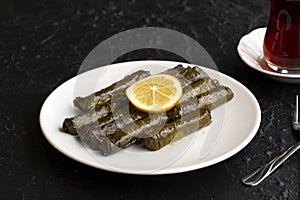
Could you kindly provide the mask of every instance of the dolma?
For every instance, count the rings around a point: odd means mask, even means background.
[[[220,85],[213,89],[197,96],[192,100],[183,102],[183,103],[175,105],[171,110],[167,112],[169,119],[177,119],[184,115],[185,115],[194,110],[200,109],[205,107],[210,110],[212,110],[221,105],[224,104],[229,101],[234,97],[234,95],[231,89],[225,86]]]
[[[125,126],[120,130],[116,121],[110,123],[101,127],[96,125],[90,126],[83,126],[85,127],[82,131],[81,127],[78,131],[78,134],[80,138],[84,137],[84,142],[85,140],[87,144],[91,143],[92,148],[97,149],[104,155],[109,155],[117,151],[115,149],[122,149],[127,147],[136,142],[138,138],[145,137],[145,133],[155,132],[159,126],[157,123],[154,127],[154,122],[158,123],[158,121],[171,123],[180,119],[185,120],[187,115],[192,116],[191,113],[195,111],[207,113],[212,109],[223,104],[231,99],[233,95],[232,91],[228,87],[220,86],[210,92],[205,93],[196,97],[198,101],[188,101],[184,103],[176,105],[174,108],[166,112],[166,117],[162,114],[153,116],[160,117],[162,118],[159,121],[157,118],[150,116],[138,120]],[[194,116],[196,120],[198,116]],[[191,126],[190,129],[194,130]],[[189,127],[188,125],[183,127]],[[190,126],[193,124],[189,124]]]
[[[128,102],[127,104],[123,105],[123,108],[114,112],[110,112],[111,108],[108,104],[103,106],[100,111],[94,112],[90,112],[71,118],[66,118],[63,124],[63,128],[65,132],[71,134],[76,135],[77,133],[76,129],[84,125],[88,125],[88,124],[96,122],[100,127],[104,125],[114,121],[117,123],[119,122],[118,126],[120,129],[125,125],[127,125],[146,116],[146,113],[137,110],[133,105]],[[194,102],[193,98],[201,94],[206,93],[220,85],[210,78],[205,78],[193,83],[191,86],[184,89],[183,94],[178,104],[184,104],[184,102],[188,101],[189,105],[193,100]],[[104,115],[104,112],[108,115]],[[108,112],[111,114],[107,114]]]
[[[95,150],[99,150],[102,154],[102,155],[107,156],[117,152],[131,145],[136,142],[137,142],[139,133],[144,131],[148,132],[153,131],[159,131],[159,129],[163,127],[167,120],[167,116],[162,114],[155,114],[152,116],[136,122],[130,126],[125,127],[121,130],[115,131],[114,133],[110,132],[113,129],[115,129],[115,124],[110,124],[105,127],[109,130],[100,130],[98,125],[93,126],[95,127],[81,127],[78,131],[78,133],[80,140],[91,148]]]
[[[107,114],[111,112],[111,108],[110,104],[105,104],[103,107],[96,112],[91,111],[89,112],[83,113],[75,117],[69,118],[65,118],[62,128],[63,128],[64,132],[69,133],[73,135],[77,135],[77,133],[76,129],[81,126],[84,125],[97,121],[100,118],[98,117],[103,117],[107,115]]]
[[[105,105],[108,103],[110,103],[113,97],[116,99],[115,102],[119,102],[120,98],[124,97],[125,91],[129,86],[138,81],[151,75],[149,71],[146,71],[140,70],[130,75],[125,76],[122,80],[118,81],[109,86],[94,93],[85,97],[76,97],[73,102],[74,106],[78,108],[82,111],[85,111],[94,110],[96,106],[98,110],[101,106]],[[181,73],[186,69],[181,65],[179,65],[174,68],[166,71],[171,74],[173,70],[174,71]]]
[[[189,67],[185,68],[181,65],[179,65],[175,67],[164,71],[162,74],[167,74],[172,75],[179,79],[182,85],[183,90],[184,89],[191,85],[192,83],[205,78],[208,78],[208,75],[201,69],[195,66],[196,67]],[[123,92],[115,93],[111,96],[110,101],[111,110],[114,111],[119,109],[125,105],[129,103],[129,101],[126,95],[124,90]],[[97,111],[101,110],[103,106],[106,106],[107,102],[99,101],[95,104],[95,111]]]
[[[133,74],[125,76],[122,80],[118,81],[107,87],[87,96],[88,97],[76,97],[73,102],[74,106],[78,108],[82,111],[94,110],[96,102],[101,102],[106,103],[110,101],[111,100],[111,96],[118,93],[123,93],[126,89],[129,86],[138,81],[151,75],[149,71],[140,70],[138,71],[133,73]]]
[[[202,79],[207,78],[209,77],[205,71],[200,68],[196,66],[192,67],[187,67],[187,68],[184,72],[184,74],[183,74],[185,78],[192,81],[193,82],[197,80],[198,80]]]
[[[84,125],[96,122],[98,119],[100,127],[103,123],[102,118],[106,116],[112,117],[120,115],[111,115],[114,113],[120,109],[120,108],[128,106],[132,107],[129,101],[124,92],[119,95],[115,95],[118,97],[111,96],[111,101],[108,103],[96,103],[95,107],[95,111],[90,111],[71,118],[66,118],[63,123],[63,130],[67,133],[69,133],[73,135],[77,135],[76,129]],[[207,74],[204,71],[197,67],[189,67],[185,68],[179,65],[174,68],[170,69],[163,72],[164,73],[173,75],[180,79],[183,85],[184,93],[188,94],[183,96],[180,101],[183,101],[187,99],[197,95],[206,90],[210,89],[216,85],[218,85],[216,82],[209,78]],[[192,81],[197,83],[191,85]],[[132,109],[135,110],[135,108]],[[196,81],[201,81],[197,82]]]
[[[153,150],[158,150],[174,141],[183,137],[204,127],[210,124],[211,122],[211,118],[210,111],[206,109],[201,109],[191,112],[190,114],[186,115],[181,118],[174,121],[166,124],[158,133],[152,132],[148,133],[148,137],[141,138],[141,141],[143,145],[144,146],[148,149]]]
[[[225,103],[230,100],[233,96],[232,91],[227,87],[222,86],[218,86],[210,91],[207,91],[193,98],[187,100],[178,104],[173,108],[165,113],[167,117],[167,121],[170,122],[180,118],[194,111],[194,110],[203,109],[207,108],[207,109],[211,110]],[[137,126],[134,124],[139,120],[141,120],[147,117],[151,118],[148,113],[145,113],[140,111],[136,111],[131,113],[116,115],[117,116],[109,121],[111,122],[106,124],[100,122],[99,119],[97,123],[102,125],[97,127],[98,131],[102,131],[103,135],[111,135],[108,133],[116,132],[116,131],[132,125],[133,127]],[[142,134],[141,131],[137,136]],[[132,105],[130,107],[134,108]],[[113,137],[115,136],[110,136]]]

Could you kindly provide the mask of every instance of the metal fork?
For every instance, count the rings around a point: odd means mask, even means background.
[[[280,155],[276,157],[272,160],[270,161],[264,166],[242,179],[242,182],[247,185],[251,186],[255,186],[259,184],[261,182],[267,177],[276,169],[286,160],[299,149],[300,149],[300,140],[299,142],[293,145]],[[292,123],[292,127],[293,129],[298,131],[300,130],[299,113],[298,95],[296,95],[296,102],[293,120]]]

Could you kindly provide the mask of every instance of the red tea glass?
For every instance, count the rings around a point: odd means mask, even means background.
[[[272,69],[281,73],[300,73],[300,0],[271,0],[271,13],[264,41],[263,49],[265,58],[268,64]]]

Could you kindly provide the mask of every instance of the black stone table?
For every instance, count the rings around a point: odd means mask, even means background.
[[[241,61],[236,50],[237,43],[243,35],[258,27],[266,26],[269,15],[269,1],[253,0],[203,0],[199,1],[185,0],[160,1],[156,0],[104,1],[69,1],[5,0],[0,2],[0,133],[0,199],[153,199],[289,199],[296,200],[300,199],[300,160],[298,152],[286,162],[276,172],[257,187],[247,187],[240,182],[243,177],[300,139],[292,132],[290,124],[295,95],[300,92],[300,86],[276,82],[251,69]],[[155,176],[128,175],[104,171],[84,165],[65,156],[48,143],[39,126],[39,113],[43,102],[52,91],[65,81],[76,75],[79,68],[86,55],[98,44],[110,37],[123,31],[140,27],[162,27],[178,31],[191,37],[204,47],[216,63],[220,71],[236,79],[246,86],[257,98],[262,110],[262,122],[254,139],[241,151],[223,162],[198,170],[178,174]],[[184,59],[169,52],[152,49],[132,51],[120,57],[113,62],[154,59],[184,61]]]

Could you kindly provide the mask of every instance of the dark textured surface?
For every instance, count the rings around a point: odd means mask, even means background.
[[[0,105],[0,199],[155,199],[300,199],[300,162],[299,153],[292,157],[271,176],[257,187],[252,188],[242,185],[241,178],[294,143],[300,138],[291,133],[290,122],[295,93],[299,93],[300,85],[289,85],[271,80],[249,68],[238,57],[236,46],[241,36],[258,27],[266,26],[269,14],[269,2],[258,0],[232,0],[228,1],[216,0],[193,1],[189,0],[179,1],[118,1],[61,1],[20,1],[5,0],[0,2],[0,94],[1,98]],[[258,100],[262,110],[262,122],[256,137],[242,151],[225,161],[206,168],[181,174],[158,176],[134,176],[107,172],[89,167],[72,160],[58,152],[47,142],[40,129],[38,120],[40,108],[44,100],[56,87],[76,74],[83,59],[100,42],[122,31],[144,26],[166,27],[183,33],[195,39],[208,51],[221,71],[238,80],[251,90]],[[116,61],[151,59],[184,60],[170,53],[156,50],[143,50],[127,53]]]

